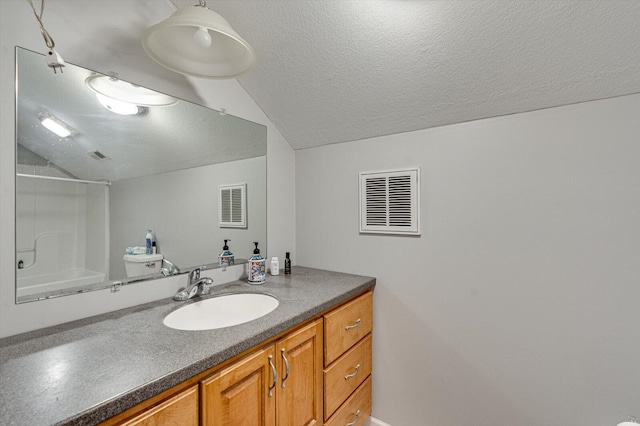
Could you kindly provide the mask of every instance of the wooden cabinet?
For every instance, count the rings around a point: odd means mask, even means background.
[[[264,345],[233,361],[199,374],[183,383],[104,422],[102,426],[122,425],[131,426],[321,426],[363,426],[371,412],[372,330],[372,292],[369,291],[343,305],[315,318],[310,322],[271,340]]]
[[[275,426],[275,391],[276,387],[274,373],[274,346],[259,350],[201,382],[201,413],[202,425],[213,426],[238,426],[242,425],[267,426]]]
[[[348,424],[353,426],[363,424],[371,412],[371,394],[372,344],[371,333],[373,324],[372,313],[372,293],[368,292],[354,300],[330,312],[324,316],[324,328],[325,332],[324,347],[324,419],[326,425],[341,425]]]
[[[312,426],[322,424],[322,390],[323,377],[322,373],[323,357],[323,338],[322,321],[318,320],[278,341],[275,346],[278,359],[279,380],[276,398],[277,407],[276,416],[278,426]]]
[[[371,377],[368,377],[360,387],[346,401],[343,405],[331,418],[324,426],[360,426],[364,425],[371,412]]]
[[[287,335],[272,345],[257,351],[206,379],[201,382],[201,409],[203,426],[309,426],[320,425],[322,420],[322,321],[319,320]]]
[[[123,426],[199,426],[198,413],[198,386],[192,386],[192,387],[172,397],[158,405],[122,423]]]
[[[325,346],[325,356],[324,363],[326,367],[333,362],[346,351],[367,335],[372,332],[372,292],[368,292],[354,300],[332,311],[324,316]]]
[[[369,376],[372,370],[372,353],[371,336],[369,335],[351,349],[325,370],[324,377],[325,413],[325,418],[327,418],[336,411],[339,407]]]

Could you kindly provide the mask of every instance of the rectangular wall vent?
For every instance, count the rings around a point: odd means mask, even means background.
[[[414,169],[399,170],[387,172],[374,172],[360,173],[360,233],[373,233],[411,235],[420,235],[419,220],[419,193],[420,171],[419,167]]]
[[[246,183],[242,184],[230,185],[222,185],[218,187],[218,213],[219,227],[230,228],[247,228],[246,199]]]

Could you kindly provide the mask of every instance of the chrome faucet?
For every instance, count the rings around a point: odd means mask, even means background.
[[[180,301],[184,301],[196,296],[209,294],[210,290],[209,286],[213,285],[213,279],[209,277],[200,277],[200,268],[196,268],[189,273],[187,287],[174,295],[173,300]]]
[[[162,263],[167,265],[167,267],[163,267],[160,269],[160,273],[165,277],[178,274],[180,271],[179,267],[167,259],[163,257]]]

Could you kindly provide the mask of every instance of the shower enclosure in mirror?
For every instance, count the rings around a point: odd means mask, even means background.
[[[254,240],[266,245],[266,127],[121,81],[114,75],[105,75],[67,63],[63,74],[54,74],[40,54],[16,46],[16,153],[16,303],[110,287],[113,282],[131,283],[160,277],[160,268],[165,274],[183,272],[200,266],[215,267],[226,238],[237,259],[250,258]],[[242,226],[224,226],[218,219],[218,188],[231,185],[245,188],[241,204],[245,214]],[[127,248],[144,247],[148,228],[154,232],[157,256],[127,255]]]

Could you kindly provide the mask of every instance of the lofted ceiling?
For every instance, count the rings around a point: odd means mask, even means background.
[[[303,0],[209,0],[208,6],[224,16],[231,24],[256,50],[258,62],[254,69],[239,78],[240,83],[268,116],[294,149],[299,149],[360,139],[640,92],[640,1],[517,1]],[[195,0],[170,0],[179,8],[193,6]]]

